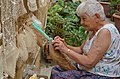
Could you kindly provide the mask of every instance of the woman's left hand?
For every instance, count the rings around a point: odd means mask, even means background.
[[[67,48],[68,49],[64,43],[64,42],[58,39],[57,39],[53,41],[52,44],[54,46],[55,50],[59,50],[61,52],[66,52]]]

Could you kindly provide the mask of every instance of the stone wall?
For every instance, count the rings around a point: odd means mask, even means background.
[[[44,30],[46,26],[47,16],[48,7],[50,6],[50,0],[0,0],[0,34],[2,35],[0,39],[0,47],[2,47],[2,51],[0,53],[0,58],[4,58],[2,59],[0,59],[0,61],[3,61],[4,63],[5,64],[0,63],[0,70],[4,69],[3,70],[3,71],[0,71],[0,75],[1,77],[0,79],[3,77],[1,76],[3,72],[4,72],[11,76],[10,77],[14,78],[16,76],[16,70],[17,72],[16,68],[16,64],[19,58],[20,52],[18,48],[17,41],[18,43],[17,38],[17,37],[23,30],[24,32],[24,28],[21,27],[24,26],[26,22],[26,21],[29,17],[29,16],[31,13],[35,15],[42,23],[43,24],[43,28],[42,29]],[[13,63],[7,63],[9,62],[8,59],[11,59],[11,61],[14,61]],[[22,74],[23,73],[18,73],[20,74],[17,74],[18,75]],[[37,50],[39,48],[36,48],[36,52]],[[5,66],[3,69],[3,65]],[[13,60],[12,59],[10,58],[13,58]],[[17,76],[16,78],[18,79]],[[28,3],[29,1],[29,5]],[[12,50],[13,48],[13,52]],[[20,77],[19,79],[21,79]],[[36,3],[33,3],[34,2]],[[10,67],[11,66],[13,67]]]

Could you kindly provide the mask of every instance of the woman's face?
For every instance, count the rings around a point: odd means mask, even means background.
[[[88,14],[84,13],[81,17],[81,24],[84,26],[87,31],[91,31],[95,30],[96,26],[96,23],[95,16],[90,17]]]

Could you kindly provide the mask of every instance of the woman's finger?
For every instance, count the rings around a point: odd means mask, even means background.
[[[64,39],[61,38],[60,41],[64,42]]]
[[[64,41],[64,39],[60,38],[62,37],[57,36],[53,39],[55,40],[59,40]]]
[[[59,50],[59,47],[55,47],[55,50]]]
[[[60,38],[61,37],[57,36],[53,39],[55,40],[60,39]]]
[[[54,40],[52,43],[54,46],[55,43],[59,43],[61,41],[57,39],[58,40]]]
[[[59,46],[59,43],[56,43],[52,46],[57,47]]]
[[[59,48],[60,44],[58,43],[56,43],[52,46],[54,46],[55,50],[59,50]]]

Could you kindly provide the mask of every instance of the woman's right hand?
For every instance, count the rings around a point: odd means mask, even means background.
[[[65,45],[67,48],[67,42],[66,44],[65,40],[58,36],[57,35],[54,39],[54,40],[58,40],[62,41]]]

